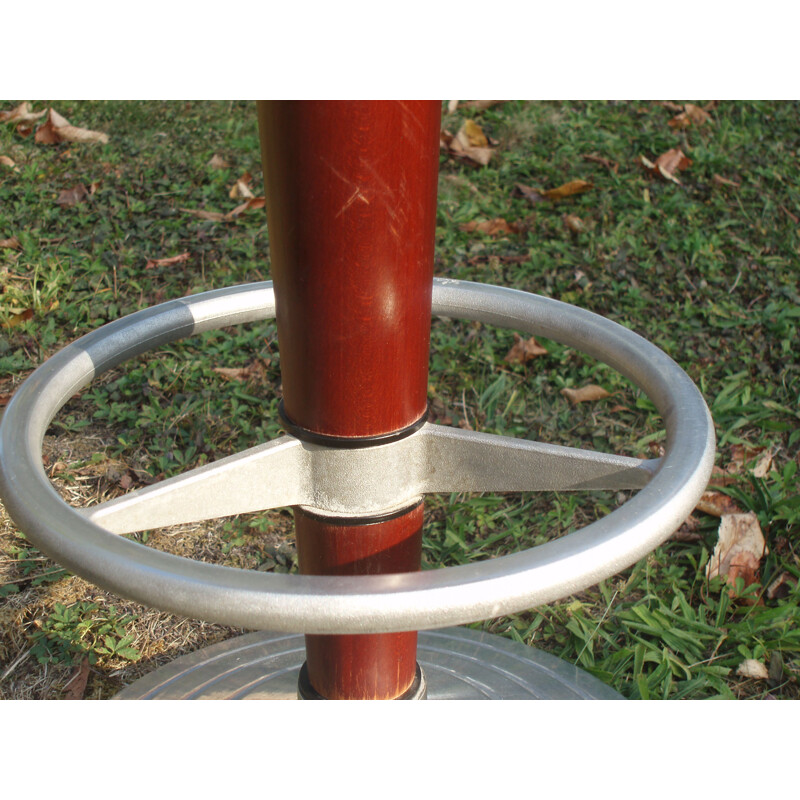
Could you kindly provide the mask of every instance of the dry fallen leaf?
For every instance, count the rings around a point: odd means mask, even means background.
[[[494,151],[489,145],[488,140],[479,125],[471,120],[467,119],[454,137],[446,131],[441,132],[440,140],[452,155],[466,159],[482,166],[486,166],[489,162]]]
[[[681,526],[670,538],[674,541],[694,542],[699,541],[703,538],[701,534],[697,530],[700,524],[700,520],[691,514]]]
[[[155,267],[167,266],[183,262],[190,258],[190,252],[185,252],[176,256],[159,259],[149,259],[146,263],[145,268],[148,269]]]
[[[533,204],[541,203],[545,198],[541,192],[534,188],[520,183],[516,183],[515,187],[519,193]]]
[[[555,201],[577,194],[585,192],[593,188],[593,183],[582,180],[574,180],[557,187],[543,192],[543,195],[548,199]]]
[[[22,245],[16,236],[12,236],[12,237],[5,239],[0,240],[0,248],[15,249],[22,249]]]
[[[514,234],[520,232],[514,223],[509,224],[504,218],[496,218],[491,220],[478,221],[474,221],[461,225],[460,229],[465,232],[478,232],[493,236],[501,236],[509,234]]]
[[[570,403],[574,405],[578,403],[595,401],[612,396],[608,391],[597,385],[589,384],[578,389],[566,388],[562,389],[560,393],[568,399]]]
[[[590,154],[586,154],[582,156],[585,160],[601,164],[615,174],[618,174],[619,164],[616,162],[594,153]]]
[[[4,155],[0,155],[0,165],[7,167],[14,170],[14,171],[19,172],[19,170],[14,161],[9,157]]]
[[[723,514],[720,519],[719,538],[713,554],[706,568],[706,576],[710,579],[718,576],[727,576],[728,583],[734,585],[737,578],[741,577],[746,587],[756,582],[760,561],[766,551],[766,544],[756,514],[752,512],[747,513]]]
[[[214,212],[201,209],[194,209],[182,208],[179,210],[205,220],[218,221],[227,221],[227,215],[220,212]]]
[[[78,184],[68,189],[62,190],[55,202],[62,207],[70,207],[85,201],[88,198],[89,194],[86,188],[83,184]]]
[[[791,591],[797,587],[792,581],[792,577],[789,573],[784,571],[770,584],[767,590],[767,597],[771,600],[783,598],[787,597]]]
[[[7,321],[3,323],[3,327],[8,328],[13,328],[33,318],[34,312],[32,308],[28,308],[18,312],[12,310],[11,315]]]
[[[536,342],[535,337],[525,340],[515,333],[514,336],[514,344],[505,357],[504,361],[510,363],[518,363],[523,364],[532,359],[540,356],[547,355],[548,351]]]
[[[720,517],[727,514],[741,514],[742,510],[731,497],[720,492],[712,491],[705,491],[696,505],[695,509],[710,515]]]
[[[573,234],[578,234],[585,231],[585,225],[582,219],[578,216],[565,214],[563,217],[565,227]]]
[[[711,120],[711,116],[703,108],[691,103],[687,103],[676,117],[669,121],[668,125],[674,129],[678,130],[682,130],[693,124],[699,126]]]
[[[0,112],[0,122],[5,122],[30,123],[40,118],[47,113],[46,109],[39,112],[30,112],[30,103],[24,102],[10,111]]]
[[[88,658],[84,657],[81,663],[77,668],[70,679],[65,686],[64,700],[83,700],[89,676],[89,665]]]
[[[46,123],[36,130],[35,141],[42,144],[56,144],[61,142],[106,143],[110,140],[107,134],[73,126],[63,117],[51,107]]]
[[[238,206],[226,215],[226,219],[229,220],[238,216],[246,211],[256,209],[264,208],[266,203],[265,197],[253,197],[248,199],[243,203]]]
[[[738,444],[733,446],[734,459],[738,455],[740,447],[742,452],[741,458],[737,459],[743,466],[755,462],[754,466],[750,469],[752,475],[757,478],[763,478],[767,476],[772,469],[773,455],[772,451],[765,448],[761,448],[754,451],[749,451]]]
[[[460,100],[450,100],[448,102],[447,113],[450,114],[454,113],[457,109],[459,105]]]
[[[690,166],[692,162],[689,158],[684,155],[680,149],[676,148],[672,148],[657,158],[655,164],[643,156],[641,156],[641,163],[653,174],[680,185],[680,181],[675,177],[674,173]]]
[[[226,160],[222,157],[217,154],[214,154],[207,165],[213,169],[226,169],[230,166]]]
[[[770,677],[766,666],[761,662],[754,659],[746,659],[737,668],[737,674],[743,677],[760,680],[766,680]]]
[[[739,188],[741,184],[739,182],[729,179],[717,174],[713,174],[712,180],[716,185],[721,186],[731,186],[735,188]]]
[[[249,186],[252,177],[248,171],[238,179],[229,192],[229,197],[232,199],[238,199],[243,198],[247,199],[255,197],[254,196]]]
[[[252,197],[252,196],[229,212],[225,213],[209,211],[198,209],[181,208],[180,210],[187,213],[202,219],[218,222],[229,222],[246,211],[254,209],[259,209],[265,207],[265,197]]]
[[[265,365],[263,361],[256,359],[250,365],[243,367],[217,367],[212,370],[228,380],[247,380],[254,377],[263,377],[265,374]]]

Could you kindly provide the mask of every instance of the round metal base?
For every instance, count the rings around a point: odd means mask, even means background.
[[[624,699],[619,694],[589,674],[550,654],[508,640],[499,636],[462,628],[419,632],[417,659],[427,681],[427,700],[497,699],[502,700],[545,699]],[[233,699],[296,700],[298,695],[298,676],[305,659],[304,635],[257,632],[226,641],[180,658],[148,675],[121,691],[115,699]]]

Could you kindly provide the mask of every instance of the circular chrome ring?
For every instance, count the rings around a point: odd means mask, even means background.
[[[222,289],[165,303],[111,323],[69,345],[36,370],[19,389],[6,409],[0,430],[0,494],[13,520],[43,552],[82,577],[122,596],[172,613],[246,628],[322,634],[386,632],[429,629],[487,619],[552,602],[583,589],[626,568],[663,542],[689,515],[706,486],[713,465],[714,445],[713,424],[702,396],[685,373],[667,355],[635,333],[590,312],[522,291],[436,278],[433,290],[433,315],[474,320],[542,336],[573,346],[617,369],[650,396],[663,418],[667,432],[666,455],[650,483],[622,507],[583,529],[529,550],[468,565],[414,573],[353,577],[272,574],[203,563],[156,551],[99,528],[62,500],[46,477],[41,460],[42,441],[51,420],[68,399],[102,372],[155,347],[208,330],[274,317],[275,303],[271,282]]]

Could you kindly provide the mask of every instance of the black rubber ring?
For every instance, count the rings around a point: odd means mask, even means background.
[[[287,433],[302,441],[323,446],[348,449],[356,449],[391,443],[405,438],[415,433],[427,422],[429,411],[427,407],[423,416],[411,425],[397,431],[365,437],[347,437],[327,435],[312,431],[296,424],[288,417],[285,411],[282,398],[278,406],[279,417]]]
[[[298,699],[307,700],[328,700],[316,691],[309,681],[308,675],[307,662],[304,662],[300,670],[298,681]],[[415,676],[410,687],[401,695],[393,699],[395,700],[426,699],[427,693],[427,689],[423,684],[423,674],[419,664],[417,661],[416,666]]]

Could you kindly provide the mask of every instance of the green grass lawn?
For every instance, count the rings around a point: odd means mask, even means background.
[[[702,390],[715,420],[718,442],[714,490],[731,498],[730,511],[755,512],[768,548],[749,587],[705,576],[716,543],[720,517],[698,509],[675,537],[629,570],[560,603],[475,625],[555,654],[593,673],[629,698],[797,698],[800,673],[798,606],[800,499],[796,487],[800,434],[800,362],[797,357],[800,310],[800,104],[785,102],[699,102],[688,127],[675,102],[508,102],[487,108],[443,107],[443,128],[455,135],[469,119],[487,136],[493,151],[486,166],[441,150],[435,274],[536,292],[595,311],[645,336],[678,361]],[[244,201],[228,191],[247,172],[254,195],[263,194],[255,109],[253,103],[56,102],[51,105],[74,126],[107,133],[108,143],[42,144],[7,121],[0,126],[0,256],[0,409],[28,373],[71,340],[113,319],[173,297],[270,277],[265,211],[256,207],[220,220]],[[65,498],[84,505],[278,436],[279,356],[274,325],[214,332],[164,348],[103,376],[58,414],[45,443],[45,466]],[[64,697],[85,658],[89,671],[83,696],[101,698],[189,649],[239,633],[233,629],[178,618],[108,595],[40,556],[3,514],[0,520],[0,698]],[[649,400],[612,370],[555,342],[540,340],[547,353],[522,364],[506,361],[514,333],[476,323],[433,320],[429,400],[439,421],[495,433],[642,457],[658,456],[664,438],[660,420]],[[427,500],[423,566],[436,568],[518,551],[584,526],[626,500],[622,493],[599,492],[576,495],[438,496]],[[152,531],[139,538],[171,552],[240,567],[285,571],[296,569],[290,513],[284,510],[177,531]],[[660,175],[650,164],[674,148],[691,160],[678,171]],[[572,405],[561,391],[599,384],[610,396]],[[553,201],[545,192],[573,181],[585,181],[582,191]],[[760,662],[768,678],[739,673],[747,661]],[[233,380],[214,369],[243,368]]]

